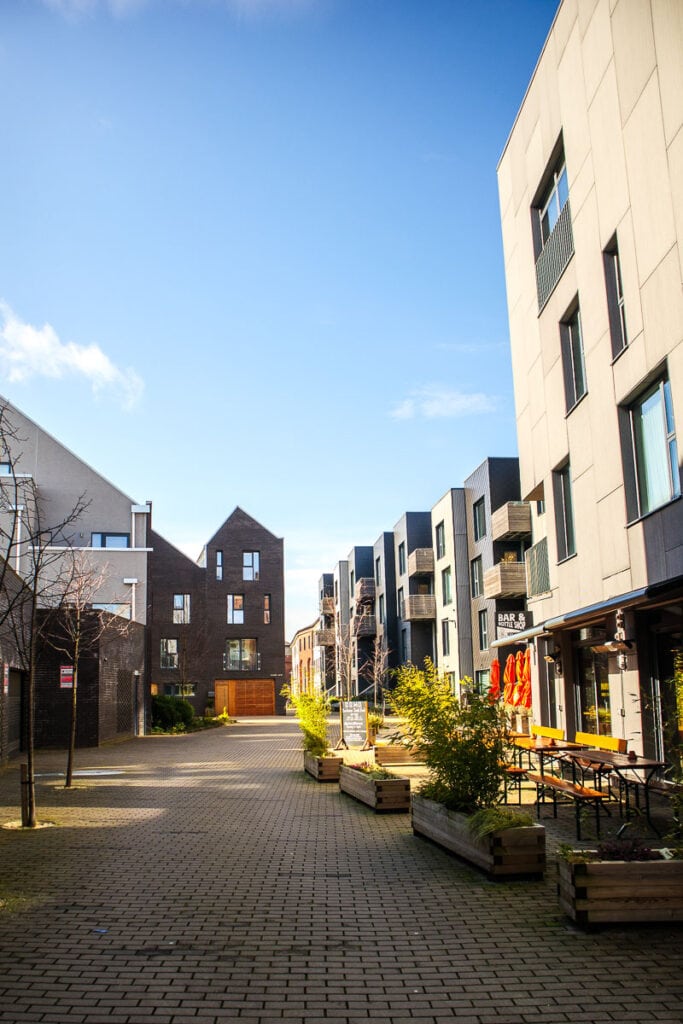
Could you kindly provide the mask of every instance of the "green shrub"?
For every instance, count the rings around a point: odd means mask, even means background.
[[[330,714],[330,702],[326,695],[317,693],[313,694],[306,693],[294,696],[290,692],[289,697],[295,709],[299,727],[303,734],[303,746],[305,751],[316,757],[324,756],[328,749],[327,734],[327,720]]]
[[[183,731],[190,726],[194,718],[194,709],[188,701],[182,698],[163,695],[152,697],[152,726],[165,731]]]
[[[504,775],[503,756],[505,729],[504,715],[495,704],[475,694],[469,694],[466,705],[458,701],[445,675],[440,675],[430,660],[426,658],[423,671],[412,665],[403,665],[396,671],[397,683],[389,698],[392,710],[406,721],[403,732],[405,745],[423,748],[425,761],[430,773],[430,780],[422,789],[422,794],[443,804],[450,809],[472,814],[480,808],[491,806],[497,802]]]

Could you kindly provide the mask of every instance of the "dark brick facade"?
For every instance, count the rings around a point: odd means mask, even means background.
[[[279,695],[285,680],[284,601],[284,564],[283,543],[240,508],[236,509],[206,545],[203,566],[194,563],[153,531],[149,542],[154,551],[150,557],[148,624],[149,628],[148,677],[159,694],[188,686],[194,693],[188,697],[198,714],[213,706],[215,680],[242,679],[274,680],[277,713],[285,713],[285,700]],[[174,595],[189,595],[189,622],[174,621]],[[177,641],[177,667],[162,667],[162,640]],[[238,650],[237,658],[244,657],[243,667],[237,668],[228,655],[228,642],[233,640],[232,651]],[[233,603],[233,618],[241,621],[228,623],[228,595],[240,599]],[[178,608],[176,618],[186,617],[186,612]]]

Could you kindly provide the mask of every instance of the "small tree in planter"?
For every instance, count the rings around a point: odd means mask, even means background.
[[[413,746],[421,747],[431,777],[412,801],[413,832],[425,835],[485,869],[492,875],[542,874],[545,861],[545,834],[543,828],[513,811],[502,813],[497,806],[504,781],[505,717],[497,705],[476,694],[470,694],[466,704],[459,702],[445,676],[439,674],[428,658],[422,670],[412,665],[402,666],[397,672],[397,684],[390,697],[392,709],[406,721],[405,734]],[[472,829],[469,817],[476,814],[476,835]],[[490,830],[486,824],[487,812],[494,819]]]
[[[327,723],[331,708],[327,695],[318,693],[305,693],[294,695],[288,691],[288,696],[294,706],[299,726],[303,735],[304,769],[319,781],[335,781],[339,779],[339,768],[343,759],[328,754]]]

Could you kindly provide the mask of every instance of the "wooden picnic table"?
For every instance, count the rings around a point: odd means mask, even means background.
[[[630,814],[629,787],[634,786],[636,790],[636,804],[638,808],[638,787],[642,786],[645,799],[645,814],[648,824],[659,837],[659,832],[652,820],[650,810],[650,786],[658,771],[667,766],[667,762],[638,755],[583,747],[580,751],[568,751],[564,758],[572,764],[573,778],[576,782],[576,769],[581,767],[582,761],[601,766],[601,770],[612,769],[624,785],[627,819]]]
[[[538,759],[541,776],[545,774],[545,761],[556,759],[568,752],[582,750],[582,745],[573,741],[543,737],[530,737],[515,740],[513,745],[519,752],[519,759],[520,767],[524,751],[529,755],[535,754]]]

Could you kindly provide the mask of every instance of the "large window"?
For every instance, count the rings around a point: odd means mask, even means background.
[[[475,598],[483,595],[483,566],[481,556],[471,561],[471,596]]]
[[[239,639],[231,639],[226,642],[226,652],[224,658],[224,667],[230,671],[256,671],[259,667],[259,662],[257,650],[257,639],[251,639],[241,638]]]
[[[576,652],[578,681],[577,687],[578,715],[582,731],[607,735],[611,734],[611,714],[608,663],[608,655],[604,653],[593,653],[589,647],[579,647]]]
[[[380,594],[378,604],[379,619],[379,623],[383,625],[385,624],[385,599],[384,594]]]
[[[444,619],[441,624],[442,634],[442,649],[444,657],[450,655],[450,623],[448,619]]]
[[[260,572],[260,555],[258,551],[243,551],[243,581],[258,581]]]
[[[216,550],[216,581],[222,581],[223,577],[223,550]]]
[[[402,617],[404,598],[404,592],[403,588],[399,588],[397,592],[397,614],[399,618]]]
[[[473,506],[473,522],[474,538],[476,542],[486,536],[486,523],[485,498],[481,497]]]
[[[130,547],[130,535],[126,533],[97,532],[91,534],[91,547],[96,548],[109,548],[118,549]]]
[[[555,505],[555,514],[557,538],[558,561],[562,561],[576,553],[574,530],[573,508],[570,471],[570,465],[567,463],[553,473],[553,481]]]
[[[265,594],[263,601],[263,623],[269,625],[271,621],[271,594]]]
[[[375,581],[378,586],[381,582],[381,560],[378,556],[375,561]]]
[[[451,567],[449,566],[443,570],[441,575],[442,583],[442,601],[443,605],[448,605],[452,603],[452,578]]]
[[[160,639],[160,668],[165,669],[178,669],[178,639]]]
[[[164,694],[170,696],[182,697],[184,698],[196,696],[196,683],[175,683],[173,684],[164,684]]]
[[[569,412],[587,392],[580,312],[578,306],[560,326],[561,349],[564,375],[566,408]]]
[[[227,624],[240,625],[244,624],[244,595],[238,594],[227,594]]]
[[[568,187],[566,167],[563,157],[553,170],[545,193],[538,208],[541,239],[543,244],[547,242],[553,230],[568,199]]]
[[[616,234],[603,253],[610,331],[613,357],[615,357],[628,346],[628,338],[626,324],[620,260]]]
[[[172,620],[174,624],[190,624],[190,594],[173,594],[173,616]]]
[[[627,408],[630,439],[630,461],[626,480],[633,483],[626,487],[630,520],[643,516],[681,495],[676,435],[669,379],[661,379],[653,385]]]
[[[405,574],[406,570],[406,554],[405,543],[401,542],[398,547],[398,567],[399,575]]]
[[[445,525],[443,521],[437,525],[435,530],[436,548],[436,556],[438,560],[444,557],[446,549],[445,544]]]
[[[488,649],[489,645],[488,628],[488,614],[486,608],[478,612],[479,638],[479,649],[483,651]]]

